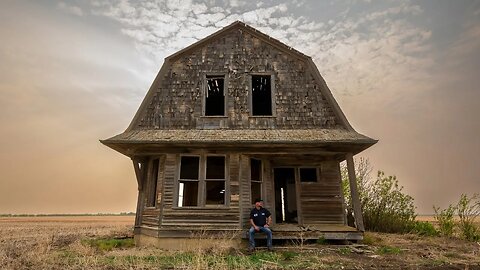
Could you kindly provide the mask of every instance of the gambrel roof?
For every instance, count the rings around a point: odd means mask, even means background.
[[[145,144],[173,145],[184,144],[192,145],[199,144],[203,145],[236,143],[240,145],[268,144],[269,143],[302,145],[331,144],[337,144],[356,145],[354,152],[358,153],[376,143],[377,141],[358,133],[352,128],[336,101],[313,61],[310,57],[238,20],[228,26],[189,46],[167,57],[163,65],[131,123],[125,132],[101,142],[117,151],[127,154],[126,148],[130,149],[136,145]],[[338,126],[327,128],[322,127],[293,129],[275,128],[250,128],[244,129],[232,128],[211,129],[191,128],[187,129],[169,128],[139,128],[142,116],[151,105],[160,88],[162,81],[171,74],[172,65],[184,57],[224,37],[234,31],[240,31],[249,34],[288,56],[302,62],[311,73],[314,80],[319,86],[316,90],[321,92],[322,97],[329,106],[338,122]]]

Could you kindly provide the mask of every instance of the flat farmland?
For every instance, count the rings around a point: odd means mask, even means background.
[[[199,248],[192,251],[176,252],[147,247],[139,248],[132,244],[134,216],[46,216],[44,217],[8,217],[0,218],[0,269],[480,269],[480,244],[452,238],[428,237],[410,234],[401,235],[366,232],[364,244],[343,245],[321,242],[304,242],[299,239],[290,243],[277,243],[275,252],[267,252],[262,249],[250,255],[242,248],[225,248],[220,245],[216,249],[203,250]]]

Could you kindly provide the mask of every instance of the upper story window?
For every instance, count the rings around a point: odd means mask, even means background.
[[[272,75],[252,75],[251,78],[252,78],[251,87],[252,92],[251,97],[251,110],[253,116],[272,116],[273,109],[272,108]]]
[[[206,83],[204,107],[204,116],[225,116],[225,78],[223,75],[217,76],[219,75],[206,75]]]

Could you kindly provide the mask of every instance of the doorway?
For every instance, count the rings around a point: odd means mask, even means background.
[[[295,176],[295,168],[274,168],[274,180],[275,202],[275,215],[277,224],[286,223],[293,223],[298,224],[297,203],[296,193]]]

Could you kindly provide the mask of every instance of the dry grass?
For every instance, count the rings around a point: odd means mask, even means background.
[[[366,234],[367,245],[339,246],[324,244],[298,243],[294,245],[279,247],[274,253],[259,251],[250,255],[244,254],[244,250],[228,248],[220,243],[215,248],[203,249],[199,248],[186,252],[173,252],[150,248],[139,248],[131,247],[133,217],[90,217],[46,217],[0,218],[0,269],[389,269],[435,269],[439,268],[452,269],[480,269],[480,245],[476,243],[437,237],[423,237],[415,235],[403,235],[370,233]]]

